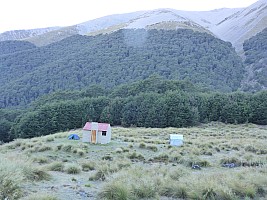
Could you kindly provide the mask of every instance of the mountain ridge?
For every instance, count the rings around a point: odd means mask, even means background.
[[[76,34],[87,35],[94,35],[113,32],[120,29],[131,28],[141,28],[172,29],[182,28],[185,29],[191,29],[195,31],[206,32],[215,36],[221,39],[232,43],[239,55],[243,54],[242,46],[245,41],[260,32],[267,27],[267,4],[266,0],[260,0],[255,3],[245,8],[224,8],[207,11],[184,11],[167,8],[163,8],[152,10],[140,11],[122,14],[111,15],[87,21],[76,25],[54,29],[41,34],[37,34],[32,37],[23,38],[19,37],[13,37],[7,38],[8,33],[7,32],[0,34],[0,41],[7,40],[22,39],[33,43],[38,46],[44,46],[61,40],[65,38]],[[162,12],[159,16],[154,14],[158,12]]]

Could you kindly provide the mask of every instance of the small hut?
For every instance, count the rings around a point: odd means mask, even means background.
[[[173,146],[179,146],[183,145],[183,135],[175,134],[170,134],[170,145]]]
[[[82,141],[96,144],[96,143],[105,144],[109,143],[111,140],[111,128],[110,124],[106,123],[91,122],[87,122],[83,128],[83,136]]]

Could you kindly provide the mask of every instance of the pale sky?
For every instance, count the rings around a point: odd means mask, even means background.
[[[200,11],[211,10],[221,8],[237,8],[246,7],[256,2],[258,0],[0,0],[0,33],[5,31],[14,30],[40,28],[55,26],[68,26],[80,23],[108,15],[125,13],[143,10],[148,10],[160,8],[172,8],[178,10],[183,10]]]

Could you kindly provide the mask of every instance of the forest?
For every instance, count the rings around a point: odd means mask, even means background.
[[[21,41],[17,41],[19,47],[17,52],[11,52],[7,51],[15,44],[5,42],[5,50],[0,57],[0,108],[5,108],[17,106],[24,107],[39,97],[53,92],[65,90],[79,90],[91,85],[96,84],[106,88],[111,88],[125,83],[129,83],[147,78],[153,74],[157,74],[167,79],[176,80],[187,80],[195,84],[205,88],[223,92],[229,92],[236,91],[240,86],[244,73],[244,66],[241,59],[236,53],[230,43],[225,42],[214,37],[206,33],[195,32],[190,30],[176,30],[171,31],[157,30],[148,30],[121,30],[107,35],[87,36],[76,35],[44,47],[32,47],[29,43],[28,46]]]
[[[244,47],[246,58],[244,63],[235,52],[231,45],[205,33],[200,33],[189,30],[166,31],[160,30],[137,30],[133,31],[123,30],[108,35],[88,36],[77,35],[44,47],[37,47],[28,42],[20,41],[10,41],[0,42],[0,141],[7,142],[17,138],[29,138],[82,127],[88,121],[95,121],[108,122],[115,126],[160,127],[188,127],[213,121],[236,124],[243,123],[267,124],[266,58],[267,46],[266,29],[245,42]],[[252,73],[246,83],[241,84],[249,66]]]
[[[18,138],[29,138],[78,128],[82,128],[87,121],[98,121],[110,123],[114,126],[121,126],[128,127],[132,126],[141,127],[188,127],[213,121],[217,121],[236,124],[243,123],[267,124],[267,91],[262,91],[254,94],[250,93],[238,92],[229,93],[205,92],[187,81],[181,81],[167,80],[157,76],[152,76],[147,79],[120,86],[108,91],[104,89],[99,90],[99,87],[93,86],[81,91],[60,92],[45,96],[36,101],[26,110],[16,110],[4,109],[0,110],[1,119],[0,123],[0,139],[5,142]]]
[[[259,33],[255,36],[246,41],[245,42],[243,46],[244,46],[245,55],[246,57],[245,61],[245,65],[249,67],[249,71],[252,73],[249,77],[249,78],[242,88],[245,91],[253,91],[253,92],[261,90],[266,90],[267,88],[267,78],[266,80],[267,74],[267,28],[266,28],[261,32]]]

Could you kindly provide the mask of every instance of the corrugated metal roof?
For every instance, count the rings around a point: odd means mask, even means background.
[[[111,125],[107,123],[98,123],[98,130],[103,131],[107,131],[109,126]],[[87,122],[83,128],[83,130],[92,130],[92,122]]]
[[[177,134],[170,134],[170,139],[176,139],[183,140],[183,135]]]

